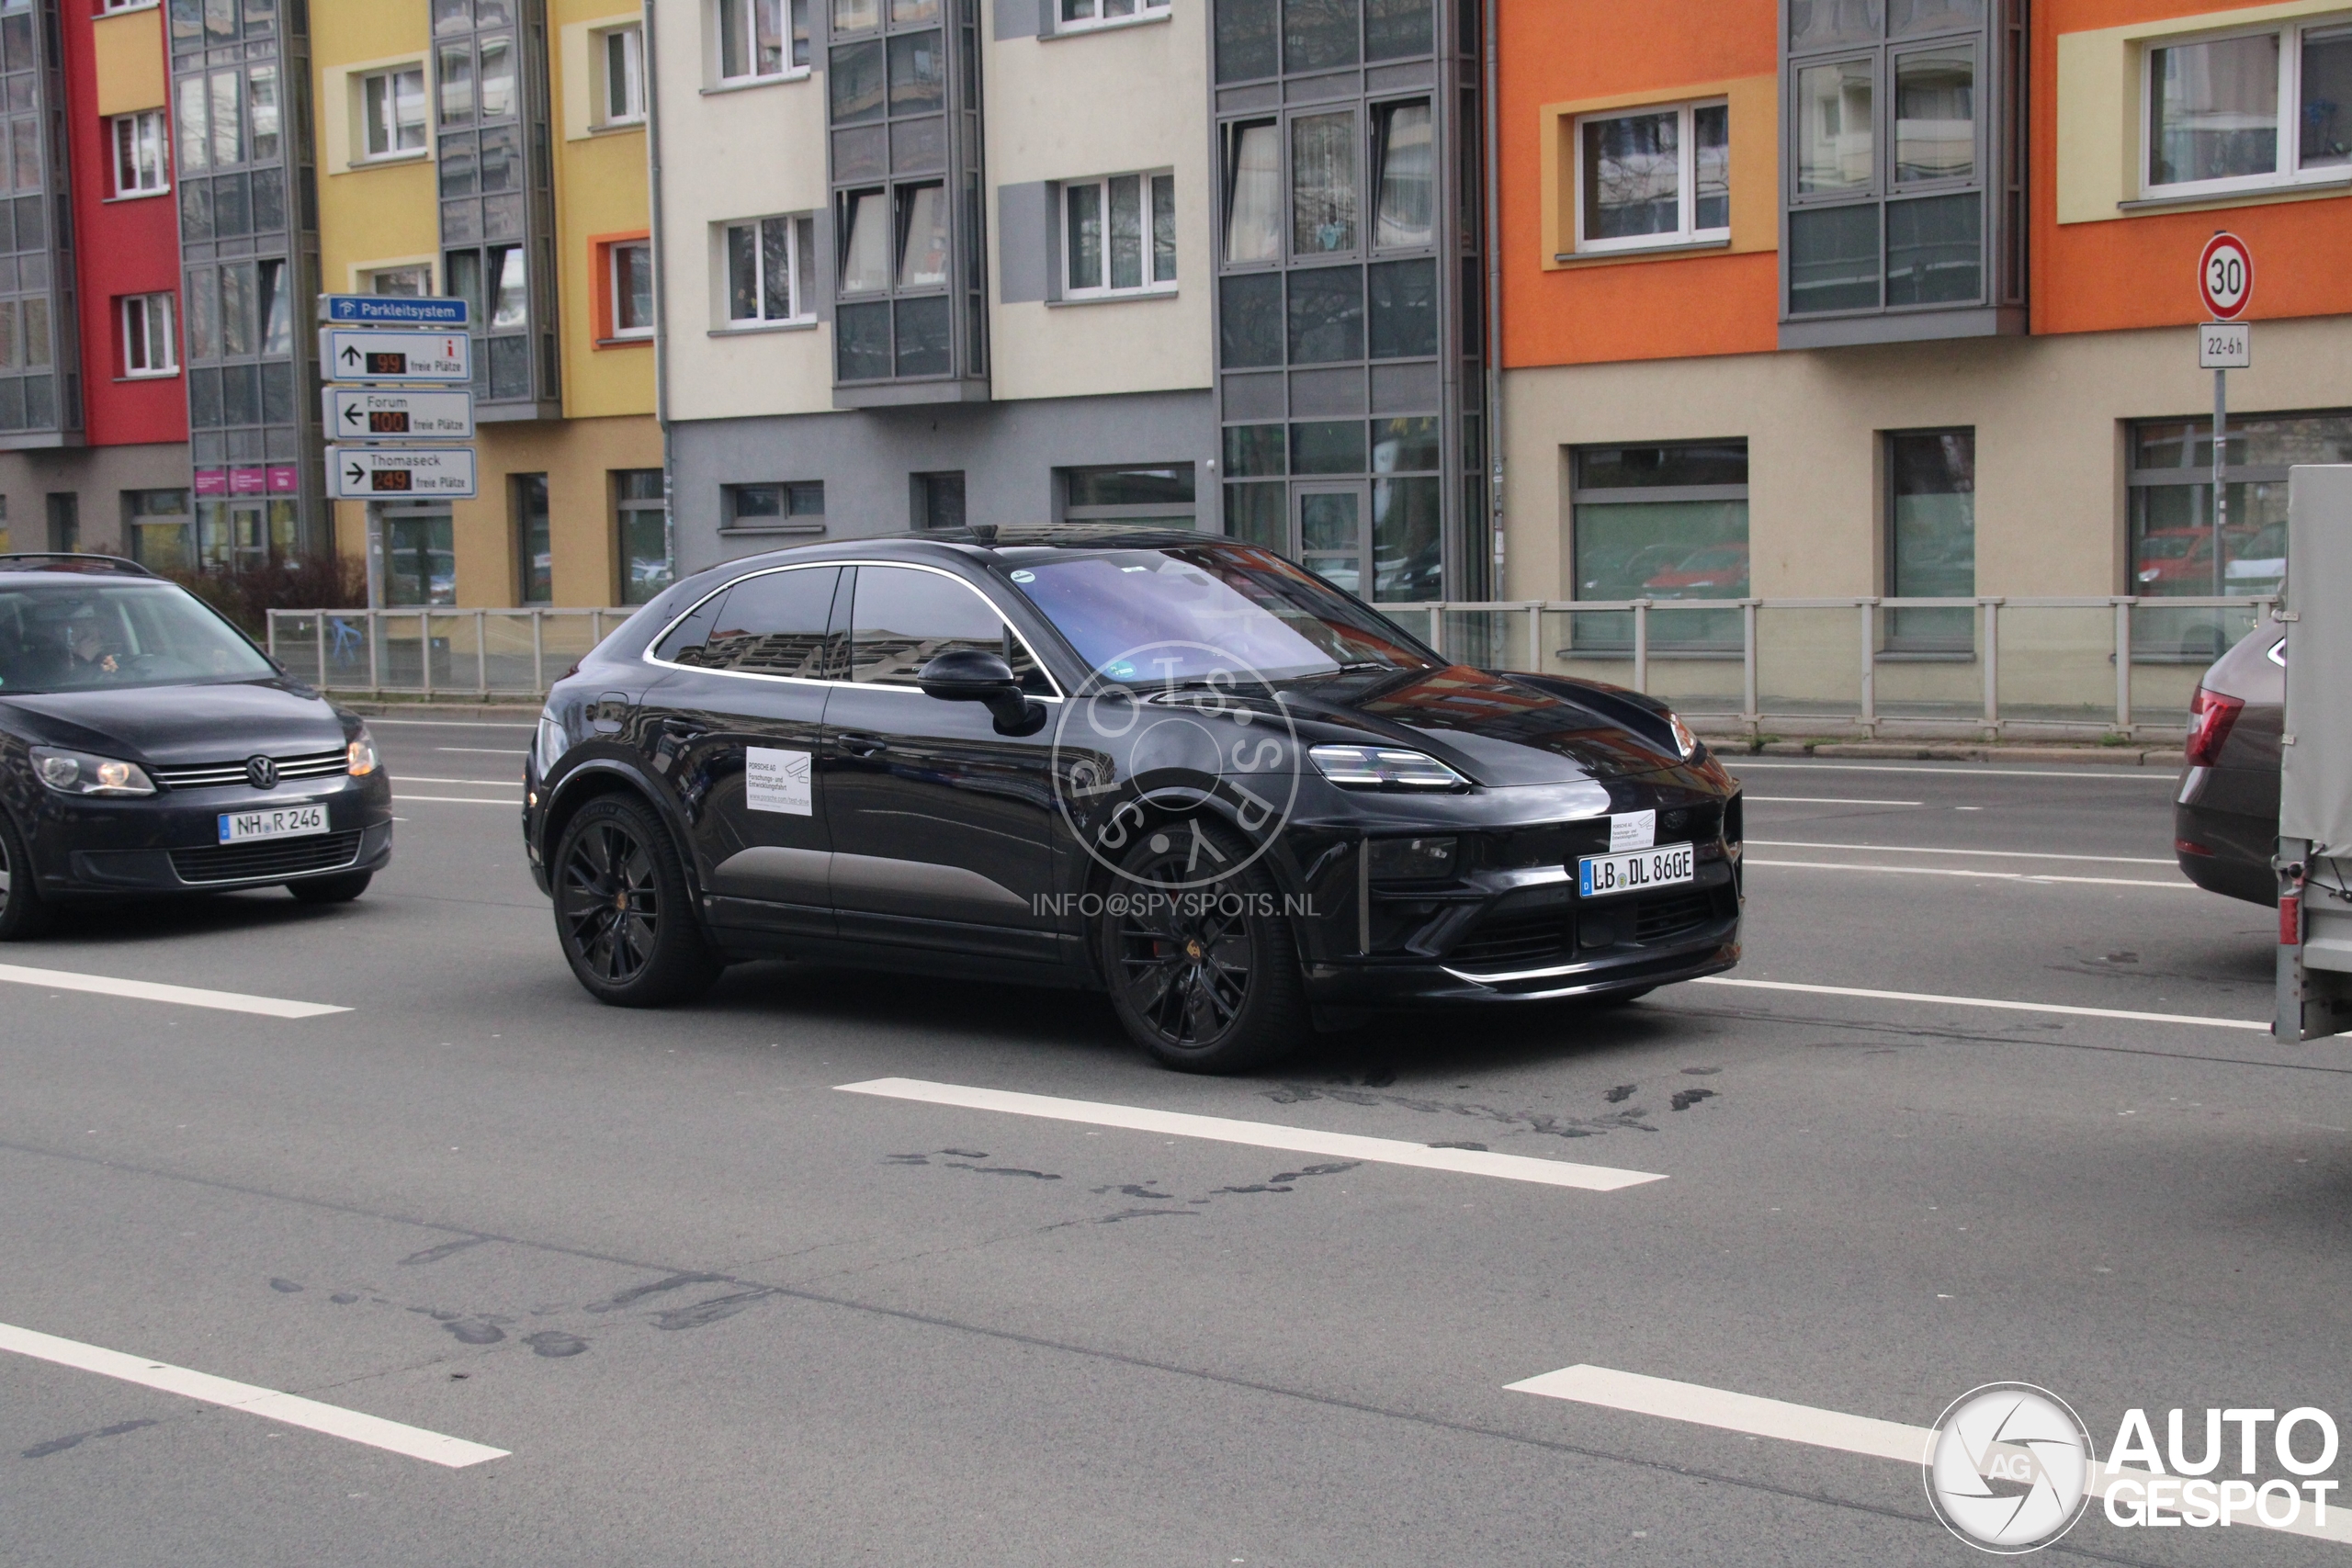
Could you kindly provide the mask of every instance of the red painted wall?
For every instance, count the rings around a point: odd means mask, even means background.
[[[89,0],[67,0],[61,6],[66,83],[67,116],[86,439],[91,446],[186,442],[187,438],[185,374],[134,380],[123,378],[123,348],[118,301],[124,296],[169,291],[174,295],[175,330],[178,323],[178,246],[176,204],[171,194],[114,201],[111,154],[106,123],[99,118],[94,57],[94,8]]]

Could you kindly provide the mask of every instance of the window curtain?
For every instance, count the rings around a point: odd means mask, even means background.
[[[1281,166],[1278,128],[1270,123],[1240,128],[1234,141],[1227,218],[1227,261],[1233,263],[1279,260],[1281,255]]]

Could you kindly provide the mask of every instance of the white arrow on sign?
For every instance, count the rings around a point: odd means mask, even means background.
[[[466,441],[475,437],[473,393],[469,390],[386,390],[330,387],[324,392],[326,425],[331,435],[351,442]]]
[[[327,380],[353,382],[400,381],[467,382],[471,380],[470,341],[463,333],[356,330],[330,327],[320,330],[321,363]]]
[[[467,447],[417,448],[333,446],[327,450],[331,496],[335,499],[386,500],[411,497],[458,500],[477,497],[476,452]]]

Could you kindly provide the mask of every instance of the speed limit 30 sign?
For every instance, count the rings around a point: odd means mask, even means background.
[[[2249,305],[2254,284],[2253,262],[2246,243],[2232,233],[2218,233],[2206,243],[2199,262],[2199,285],[2202,301],[2209,315],[2217,321],[2232,321],[2241,317]]]

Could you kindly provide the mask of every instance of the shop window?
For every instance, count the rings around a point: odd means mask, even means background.
[[[1574,599],[1603,601],[1737,600],[1749,596],[1747,445],[1742,440],[1583,447],[1573,451],[1572,558]],[[1743,646],[1742,615],[1733,610],[1654,614],[1649,624],[1649,645],[1657,650],[1736,651]],[[1632,615],[1622,613],[1575,615],[1574,638],[1578,649],[1632,651]]]
[[[1975,594],[1974,433],[1969,430],[1889,434],[1885,438],[1888,483],[1888,595],[1897,598],[1973,598]],[[1895,608],[1886,612],[1883,629],[1887,648],[1899,652],[1973,652],[1976,611],[1969,608]]]
[[[615,470],[611,477],[614,497],[620,603],[630,605],[650,603],[673,581],[663,491],[663,476],[661,469]]]

